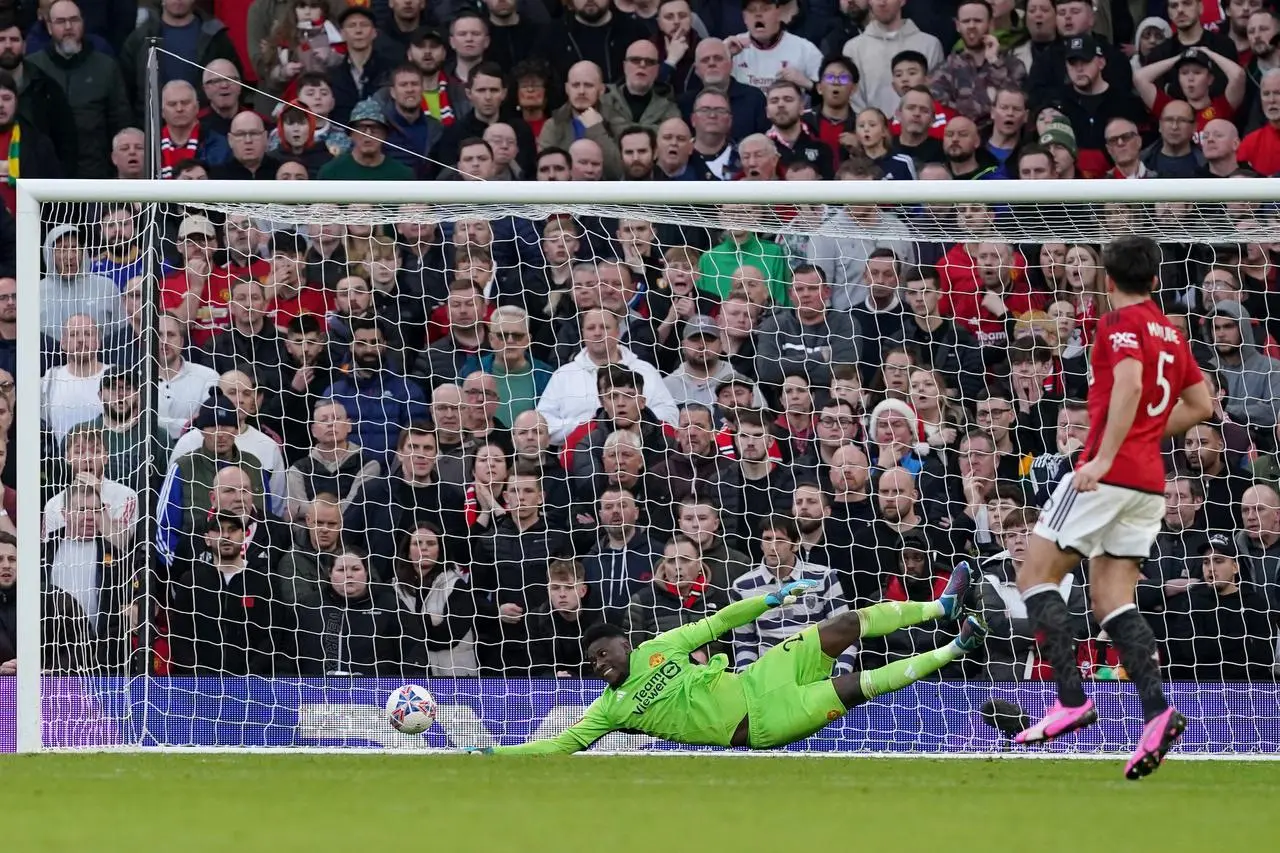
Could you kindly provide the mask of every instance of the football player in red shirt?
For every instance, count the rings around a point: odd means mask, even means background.
[[[1109,635],[1142,702],[1146,724],[1138,747],[1126,765],[1126,777],[1137,780],[1155,770],[1185,727],[1186,721],[1166,700],[1160,679],[1154,636],[1135,605],[1134,590],[1140,566],[1160,530],[1165,510],[1162,439],[1181,434],[1211,415],[1211,396],[1185,338],[1151,299],[1159,271],[1161,252],[1154,240],[1127,235],[1111,241],[1102,254],[1111,311],[1100,319],[1092,349],[1088,409],[1091,427],[1076,470],[1063,479],[1043,509],[1017,579],[1043,658],[1052,666],[1059,697],[1043,719],[1015,737],[1018,743],[1043,743],[1096,722],[1097,710],[1084,692],[1072,642],[1071,618],[1061,591],[1061,580],[1084,558],[1090,559],[1092,609]]]

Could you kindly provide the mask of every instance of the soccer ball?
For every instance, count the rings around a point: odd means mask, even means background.
[[[426,689],[417,685],[409,684],[401,687],[392,692],[386,702],[387,719],[393,728],[403,733],[413,735],[427,731],[435,721],[437,713],[437,705],[434,699]]]

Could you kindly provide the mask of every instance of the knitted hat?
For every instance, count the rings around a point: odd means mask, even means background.
[[[1067,149],[1073,158],[1078,155],[1078,149],[1075,132],[1069,122],[1062,120],[1055,120],[1049,124],[1039,138],[1039,143],[1043,146],[1060,145]]]
[[[911,448],[920,456],[927,455],[931,449],[924,435],[923,426],[915,412],[907,402],[894,398],[887,398],[875,407],[870,414],[869,421],[871,440],[875,441],[875,427],[880,418],[887,413],[891,412],[899,414],[907,420],[913,434],[917,439]]]

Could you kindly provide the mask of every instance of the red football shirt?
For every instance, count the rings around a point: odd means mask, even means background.
[[[1165,474],[1161,453],[1163,434],[1169,415],[1184,389],[1204,380],[1192,355],[1188,342],[1151,299],[1107,313],[1099,323],[1092,353],[1088,408],[1090,431],[1080,461],[1080,465],[1094,458],[1105,430],[1113,385],[1113,368],[1129,357],[1142,362],[1142,391],[1132,427],[1124,439],[1109,473],[1101,481],[1107,484],[1157,494],[1163,494]]]

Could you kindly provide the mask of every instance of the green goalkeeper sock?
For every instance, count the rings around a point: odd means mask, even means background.
[[[944,617],[943,605],[938,601],[921,602],[909,601],[904,602],[888,601],[866,607],[857,611],[861,628],[861,637],[865,639],[885,636],[905,627]]]
[[[897,661],[873,670],[865,670],[861,672],[859,682],[862,694],[868,700],[895,691],[920,680],[937,671],[947,664],[962,656],[963,652],[952,642],[940,648],[910,658]]]

